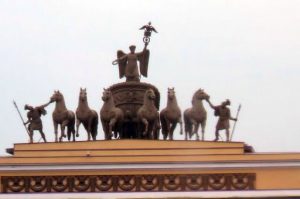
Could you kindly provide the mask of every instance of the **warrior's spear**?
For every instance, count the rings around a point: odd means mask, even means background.
[[[20,117],[20,119],[21,119],[24,126],[28,135],[29,137],[30,135],[30,134],[27,128],[24,120],[21,114],[17,105],[15,101],[13,101],[13,103]]]
[[[233,127],[232,132],[230,136],[230,140],[231,142],[235,129],[237,120],[236,122],[235,120]],[[240,104],[237,111],[236,118],[237,119],[238,119],[239,113],[241,109],[241,104]]]

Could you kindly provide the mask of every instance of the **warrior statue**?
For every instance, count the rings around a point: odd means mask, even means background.
[[[50,103],[49,101],[49,103],[36,107],[31,106],[29,105],[25,105],[24,109],[27,110],[28,110],[27,115],[28,120],[25,123],[24,121],[24,125],[29,124],[28,126],[30,141],[30,143],[33,143],[33,134],[34,130],[38,130],[39,131],[44,142],[47,142],[43,131],[43,127],[41,117],[41,115],[46,115],[47,111],[46,113],[45,107],[49,105]]]
[[[227,106],[228,106],[231,104],[229,100],[228,99],[225,101],[220,104],[222,105],[216,106],[215,106],[211,103],[209,99],[207,100],[209,104],[214,110],[215,111],[214,114],[219,117],[216,127],[215,134],[215,140],[213,141],[218,141],[219,137],[219,131],[221,130],[225,130],[226,132],[226,140],[227,142],[230,140],[229,137],[229,133],[230,125],[229,120],[232,120],[237,121],[237,118],[233,118],[231,115],[230,110]]]
[[[115,65],[118,64],[119,66],[119,77],[121,78],[125,76],[126,78],[126,82],[131,81],[139,82],[140,80],[140,75],[138,69],[138,61],[140,62],[139,67],[140,73],[145,77],[147,77],[149,59],[150,51],[145,47],[142,52],[140,52],[136,53],[135,51],[136,47],[133,45],[129,47],[130,51],[130,53],[126,54],[122,51],[120,50],[117,51],[117,59],[111,64]]]

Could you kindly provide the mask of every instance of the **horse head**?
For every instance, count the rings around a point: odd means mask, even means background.
[[[143,99],[148,100],[154,101],[156,98],[156,96],[153,90],[152,89],[148,89],[145,93],[145,98]]]
[[[193,98],[197,99],[198,100],[204,100],[205,98],[205,100],[209,99],[209,95],[206,93],[205,93],[203,89],[198,89],[195,93]]]
[[[110,89],[105,89],[104,87],[102,95],[102,99],[105,103],[106,102],[112,98],[112,91],[111,93]]]
[[[63,100],[63,97],[62,92],[61,94],[59,90],[58,90],[53,92],[55,93],[51,96],[50,101],[51,102],[59,102]]]
[[[87,93],[86,88],[84,89],[80,88],[79,100],[83,102],[87,100]]]
[[[203,89],[198,89],[193,96],[192,101],[193,106],[196,101],[209,100],[210,96],[206,93],[205,93]]]
[[[168,88],[168,100],[173,100],[175,97],[175,92],[174,87],[172,88]]]

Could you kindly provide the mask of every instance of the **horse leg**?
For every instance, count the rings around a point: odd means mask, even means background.
[[[190,138],[191,136],[187,136],[191,134],[190,132],[186,127],[186,125],[188,125],[185,121],[185,140],[188,140],[188,137]],[[192,124],[191,123],[191,125],[192,125]]]
[[[64,121],[61,125],[61,131],[60,142],[62,142],[63,137],[66,137],[65,132],[65,127],[67,126],[68,122],[69,121]],[[71,135],[68,135],[68,141],[70,141],[70,139]]]
[[[102,127],[104,134],[105,138],[103,139],[107,140],[108,139],[107,136],[107,131],[108,131],[106,127],[107,127],[107,125],[106,121],[101,118],[100,117],[101,121]]]
[[[169,120],[165,117],[164,119],[166,123],[167,130],[168,131],[163,134],[163,139],[166,140],[167,140],[168,135],[170,140],[170,130],[171,132],[170,128],[171,130],[170,125],[171,125]]]
[[[81,122],[77,117],[76,122],[76,137],[80,136],[79,135],[79,129]]]
[[[88,121],[87,131],[88,137],[88,141],[92,140],[91,139],[91,131],[92,121],[92,117],[90,117]]]
[[[155,139],[158,140],[159,140],[160,129],[162,129],[162,127],[160,121],[160,116],[158,112],[157,115],[154,125],[155,123],[154,131],[155,129]]]
[[[55,142],[58,142],[58,123],[57,123],[54,121],[53,120],[54,128],[55,138]]]
[[[204,141],[204,137],[206,124],[206,121],[203,121],[201,124],[201,129],[202,137],[202,141]]]
[[[96,134],[94,130],[93,131],[94,122],[95,122],[93,117],[91,117],[89,123],[89,129],[90,135],[93,141],[94,140],[95,142],[96,138]]]
[[[110,138],[111,140],[112,134],[112,130],[115,125],[117,121],[117,119],[116,118],[112,118],[109,123],[109,135],[108,135]]]
[[[148,128],[148,134],[147,132],[148,136],[148,139],[152,140],[156,138],[156,128],[157,130],[156,126],[156,124],[157,126],[156,121],[153,121],[149,123]]]
[[[65,126],[64,128],[62,123],[60,126],[61,130],[61,135],[59,139],[59,142],[62,142],[64,136],[64,132]]]
[[[173,122],[175,123],[172,123],[169,136],[169,140],[173,140],[173,134],[175,129],[177,125],[177,122]]]
[[[182,117],[181,116],[179,117],[177,122],[180,124],[180,135],[184,134],[183,133],[183,126]]]
[[[191,131],[189,133],[189,138],[191,139],[192,136],[197,133],[198,130],[197,125],[198,123],[193,119],[191,119]]]
[[[146,136],[148,132],[148,127],[149,123],[148,123],[147,119],[143,118],[141,120],[145,127],[143,134],[143,136]]]
[[[156,121],[155,131],[155,135],[156,135],[155,139],[158,140],[159,140],[160,134],[160,129],[163,127],[161,127],[159,119]]]
[[[197,123],[196,122],[195,127],[194,131],[195,129],[194,134],[196,133],[196,139],[199,140],[199,136],[198,131],[199,127],[199,123]]]
[[[65,130],[64,132],[66,125],[67,127],[68,121],[66,120],[62,122],[61,127],[61,140],[63,136],[65,138],[66,137],[65,132]]]
[[[185,127],[185,135],[185,140],[188,140],[188,135],[191,135],[190,134],[189,130]],[[185,123],[185,125],[186,127],[187,123]],[[189,136],[189,137],[190,137],[191,136]]]
[[[111,138],[109,135],[109,124],[107,121],[103,127],[105,130],[104,129],[105,136],[105,140],[110,140]]]

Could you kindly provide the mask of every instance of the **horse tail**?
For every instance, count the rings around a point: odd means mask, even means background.
[[[75,116],[74,112],[70,111],[69,112],[68,116],[69,115],[68,119],[69,121],[67,127],[67,132],[68,140],[70,140],[71,136],[72,133],[73,135],[73,139],[75,142]]]
[[[99,121],[97,112],[95,111],[92,112],[93,114],[92,118],[93,116],[91,127],[91,133],[93,140],[96,140],[96,138],[98,131],[97,132],[98,128],[98,121]]]
[[[185,133],[190,133],[188,134],[192,133],[192,124],[190,120],[190,118],[188,114],[188,109],[184,111],[184,123]]]
[[[162,133],[164,138],[166,138],[168,133],[167,121],[165,115],[165,110],[162,110],[160,113],[160,118]]]

